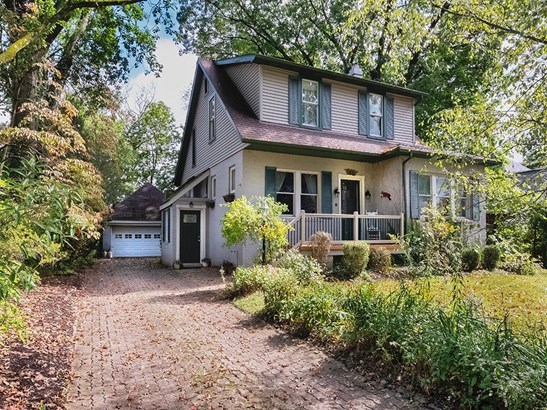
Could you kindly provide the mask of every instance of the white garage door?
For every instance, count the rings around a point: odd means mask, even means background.
[[[128,227],[116,226],[112,226],[112,230],[111,249],[114,257],[136,257],[161,256],[160,239],[160,227],[144,227],[134,226]]]

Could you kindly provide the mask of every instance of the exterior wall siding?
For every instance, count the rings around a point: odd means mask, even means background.
[[[246,144],[242,143],[239,133],[233,124],[224,105],[210,83],[209,84],[207,96],[204,92],[203,82],[199,91],[199,99],[195,117],[194,125],[196,142],[196,166],[192,167],[192,148],[188,149],[187,156],[183,173],[183,179],[182,183],[184,183],[190,178],[198,175],[230,156],[244,148]],[[209,100],[214,94],[216,98],[216,139],[211,144],[209,141]]]
[[[331,107],[332,129],[334,131],[340,132],[351,135],[358,135],[358,88],[346,84],[334,82],[331,89],[332,95]]]
[[[243,64],[231,66],[227,66],[225,69],[228,74],[237,87],[258,118],[260,114],[260,65],[252,63],[254,64]]]
[[[283,70],[274,69],[266,66],[262,66],[262,86],[261,109],[261,114],[260,119],[264,121],[282,124],[288,124],[288,102],[288,80],[290,72]]]
[[[398,96],[394,95],[394,121],[395,141],[408,144],[414,144],[415,140],[414,117],[414,103],[413,99],[402,96]]]
[[[267,122],[289,125],[288,116],[289,103],[288,98],[288,78],[292,73],[288,71],[262,66],[262,90],[260,119]],[[331,103],[332,121],[331,131],[359,137],[367,138],[358,134],[358,92],[365,89],[357,86],[335,81],[331,82],[326,79],[325,83],[330,82],[332,86],[332,99]],[[394,99],[394,142],[409,144],[414,144],[414,102],[412,98],[398,95],[392,95]]]

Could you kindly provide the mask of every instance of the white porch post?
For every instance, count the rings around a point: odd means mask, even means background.
[[[306,223],[305,219],[306,213],[303,209],[301,212],[301,242],[303,245],[306,239]]]
[[[400,216],[400,236],[403,237],[404,235],[404,213],[401,213]]]
[[[354,214],[353,225],[354,237],[354,241],[358,241],[359,237],[359,215],[358,211],[354,211],[353,216]]]

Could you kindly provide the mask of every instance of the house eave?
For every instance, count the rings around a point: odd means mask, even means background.
[[[247,55],[219,60],[214,63],[221,66],[230,65],[254,63],[292,71],[311,78],[326,79],[347,83],[364,87],[371,92],[389,92],[414,98],[418,100],[427,95],[427,93],[399,86],[389,84],[373,80],[365,79],[331,71],[303,65],[298,63],[278,58],[259,55]]]
[[[107,225],[112,226],[159,226],[161,225],[161,221],[144,221],[124,220],[112,220],[107,223]]]

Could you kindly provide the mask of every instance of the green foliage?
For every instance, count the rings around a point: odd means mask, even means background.
[[[237,267],[233,274],[234,283],[233,281],[234,293],[237,295],[245,295],[256,291],[262,289],[264,283],[266,282],[267,278],[274,274],[275,269],[269,265],[257,265],[259,266],[247,267]]]
[[[269,316],[287,325],[299,333],[319,338],[333,347],[340,347],[345,353],[352,352],[355,359],[378,360],[382,362],[384,369],[390,368],[405,373],[414,384],[428,392],[448,399],[460,407],[533,408],[542,405],[547,398],[547,367],[543,341],[535,339],[524,341],[515,337],[506,322],[490,323],[474,305],[462,304],[450,309],[440,307],[427,299],[424,288],[411,290],[405,286],[386,295],[377,292],[371,284],[318,283],[307,286],[298,286],[294,277],[284,274],[272,276],[263,292]]]
[[[322,279],[322,266],[314,259],[308,256],[301,254],[297,249],[291,249],[275,261],[275,266],[293,272],[300,284],[308,284]]]
[[[389,272],[392,267],[392,261],[390,252],[385,249],[379,248],[371,248],[370,251],[368,266],[368,269],[372,271],[384,274]]]
[[[350,242],[343,245],[343,256],[341,260],[341,265],[336,269],[335,276],[336,276],[342,279],[352,279],[362,274],[366,269],[369,259],[369,246],[364,242]]]
[[[500,248],[496,245],[487,245],[483,250],[483,256],[482,261],[484,268],[490,270],[494,270],[498,265],[501,257],[501,253]]]
[[[520,275],[532,275],[536,274],[538,269],[535,264],[533,258],[529,254],[523,253],[512,253],[510,254],[506,254],[502,263],[501,268],[506,271]]]
[[[462,252],[462,268],[464,272],[471,272],[475,270],[479,267],[481,259],[481,254],[479,250],[475,248],[464,248]]]
[[[439,211],[433,208],[429,208],[424,211],[424,218],[418,222],[406,236],[403,242],[404,248],[415,274],[419,276],[448,275],[455,275],[461,273],[461,240],[460,233],[457,227],[452,223]]]
[[[265,262],[271,261],[288,245],[287,234],[289,227],[280,217],[287,208],[285,204],[277,203],[272,197],[253,197],[250,202],[244,195],[231,203],[224,205],[229,208],[222,220],[222,235],[225,240],[225,246],[231,246],[242,243],[245,244],[250,240],[256,243],[261,242],[265,242]]]

